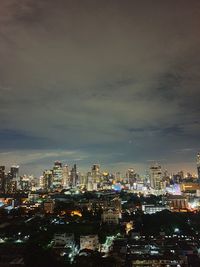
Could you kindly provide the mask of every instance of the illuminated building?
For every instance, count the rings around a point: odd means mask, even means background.
[[[80,179],[80,185],[83,187],[81,188],[85,187],[83,188],[87,187],[87,176],[85,175],[81,175],[80,173],[79,177],[80,177],[79,181]]]
[[[171,211],[184,211],[188,209],[188,199],[186,197],[179,195],[172,195],[168,197],[168,201],[170,208]]]
[[[75,163],[71,170],[70,175],[70,183],[72,187],[76,187],[79,181],[78,180],[77,167]]]
[[[131,168],[129,169],[128,170],[126,174],[126,178],[127,182],[130,184],[131,188],[136,181],[136,177],[137,175],[135,171],[133,171],[135,170]]]
[[[134,225],[133,221],[128,222],[126,224],[126,229],[125,227],[126,233],[127,234],[132,230],[134,229]]]
[[[68,188],[70,186],[70,182],[69,169],[67,165],[66,164],[63,168],[62,179],[63,183],[63,187],[66,188]]]
[[[116,197],[110,201],[111,208],[112,206],[113,208],[121,213],[122,209],[121,199],[118,197]]]
[[[87,174],[87,186],[86,186],[88,191],[92,191],[95,190],[96,192],[97,188],[97,184],[98,183],[94,182],[94,177],[93,179],[92,174],[93,173],[89,172]]]
[[[18,190],[20,190],[20,186],[19,173],[19,166],[17,165],[13,165],[12,167],[11,165],[10,171],[11,181],[12,187],[12,191],[14,192]]]
[[[45,214],[46,213],[53,213],[54,212],[55,202],[53,200],[50,200],[46,201],[43,203],[44,207]]]
[[[94,250],[98,250],[99,248],[99,244],[98,235],[88,235],[86,236],[80,236],[80,250],[87,249]]]
[[[53,180],[52,185],[53,189],[61,189],[63,185],[63,172],[62,163],[60,161],[56,161],[54,164],[53,171],[52,169],[53,173]]]
[[[41,188],[45,190],[49,190],[51,188],[53,180],[53,171],[51,170],[45,170],[43,173],[43,175],[41,181],[42,181]]]
[[[10,173],[13,179],[17,179],[19,176],[19,166],[17,165],[13,165],[12,167],[11,165],[10,172]]]
[[[9,169],[11,170],[6,174],[6,182],[5,189],[6,193],[14,193],[19,190],[22,190],[22,186],[21,179],[19,177],[19,166],[13,166]]]
[[[6,185],[5,180],[5,166],[0,166],[0,192],[3,193],[5,192],[5,183]]]
[[[197,156],[197,171],[198,179],[198,183],[200,183],[200,153],[198,153]]]
[[[101,176],[100,171],[100,165],[96,164],[94,164],[91,169],[91,174],[93,182],[94,183],[98,184],[99,183],[100,183]]]
[[[20,182],[20,190],[23,190],[21,191],[26,192],[30,190],[31,188],[31,184],[29,176],[23,175],[25,176],[21,176],[20,179],[19,184]]]
[[[11,173],[9,172],[6,177],[6,193],[15,193],[17,190],[17,180],[13,179]]]
[[[102,221],[103,223],[114,224],[119,224],[119,220],[121,217],[121,212],[119,210],[111,209],[107,209],[109,210],[104,210],[102,214]]]
[[[149,205],[142,205],[142,210],[144,213],[145,214],[153,214],[157,212],[160,212],[164,210],[169,209],[165,206],[156,206],[152,204],[147,204]]]
[[[173,175],[173,182],[179,184],[183,181],[184,177],[184,175],[183,171],[179,171],[177,174]]]
[[[197,192],[195,191],[200,190],[200,185],[198,183],[194,183],[190,182],[191,183],[182,183],[180,186],[182,192],[187,193],[193,193],[194,191]]]
[[[138,256],[137,255],[136,259],[132,259],[131,264],[128,266],[135,267],[144,267],[151,266],[162,267],[166,266],[167,267],[184,266],[183,264],[183,260],[175,257],[170,259],[170,257],[164,256],[146,255],[140,256],[142,255]]]
[[[116,172],[115,176],[115,180],[118,182],[122,181],[121,173],[120,172]]]
[[[74,234],[72,233],[65,233],[59,234],[61,233],[57,233],[53,235],[55,236],[54,237],[53,239],[54,243],[54,247],[61,247],[65,246],[65,248],[69,247],[73,247],[75,243],[74,236]]]
[[[162,175],[161,166],[160,166],[156,164],[155,165],[150,167],[150,185],[152,189],[156,190],[160,190],[164,189],[164,184],[162,179]]]

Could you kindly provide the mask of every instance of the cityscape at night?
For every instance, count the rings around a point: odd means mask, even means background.
[[[200,64],[200,0],[19,0],[0,0],[0,267],[200,267]]]

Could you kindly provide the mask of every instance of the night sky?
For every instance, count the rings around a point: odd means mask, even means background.
[[[120,0],[78,0],[0,0],[0,139],[0,163],[8,165],[18,163],[23,171],[39,174],[46,168],[52,166],[54,160],[60,160],[69,165],[76,162],[81,170],[89,169],[92,163],[100,163],[104,170],[124,170],[129,167],[134,167],[138,172],[145,173],[145,169],[155,160],[171,171],[182,169],[195,170],[195,156],[200,148],[200,0],[170,0],[166,1],[156,0]]]

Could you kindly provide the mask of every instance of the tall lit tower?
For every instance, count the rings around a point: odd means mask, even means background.
[[[70,182],[72,187],[76,187],[79,181],[78,181],[77,166],[75,163],[71,170],[70,175]]]
[[[53,178],[53,171],[51,170],[46,170],[43,172],[42,181],[41,187],[45,190],[50,190],[52,186]]]
[[[69,172],[69,168],[66,164],[63,168],[62,181],[63,179],[63,186],[64,188],[68,188],[70,185],[70,179]]]
[[[19,176],[19,166],[17,165],[13,165],[12,167],[11,165],[10,171],[12,178],[13,179],[17,179]]]
[[[162,173],[161,166],[160,166],[157,164],[156,164],[150,167],[150,184],[152,189],[157,190],[161,190],[165,187],[164,186],[162,179]]]
[[[59,161],[55,161],[53,169],[53,181],[52,185],[54,189],[61,189],[63,185],[62,177],[63,173],[62,163]]]
[[[132,186],[134,185],[132,184],[136,182],[136,173],[134,169],[133,168],[129,168],[127,172],[126,173],[126,178],[128,183]]]
[[[200,153],[198,153],[197,156],[196,160],[197,162],[197,169],[198,181],[200,184]]]
[[[5,166],[0,166],[0,192],[3,193],[5,192]]]
[[[91,172],[94,184],[95,183],[100,183],[101,174],[100,173],[100,165],[98,164],[94,164],[91,169]]]

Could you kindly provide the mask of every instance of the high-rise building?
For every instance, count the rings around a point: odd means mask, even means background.
[[[97,183],[96,184],[100,183],[101,177],[100,169],[100,165],[96,164],[94,164],[91,169],[91,174],[93,181],[93,183]]]
[[[162,173],[161,166],[160,166],[157,164],[156,164],[150,167],[150,174],[149,172],[150,178],[150,185],[152,189],[156,190],[160,190],[164,189],[164,184],[162,178]]]
[[[53,180],[53,171],[51,170],[45,170],[43,173],[43,175],[41,181],[41,185],[42,189],[46,190],[50,190],[52,186]]]
[[[197,154],[197,160],[196,158],[197,164],[197,169],[198,181],[200,184],[200,153]]]
[[[132,186],[133,186],[133,185],[136,181],[137,174],[136,173],[134,169],[133,168],[129,168],[127,172],[126,173],[126,179],[128,183]]]
[[[70,179],[69,172],[69,168],[66,164],[63,168],[62,178],[63,182],[63,186],[64,188],[68,188],[70,185]]]
[[[183,181],[184,177],[184,172],[183,171],[179,171],[176,175],[175,173],[172,178],[173,178],[173,182],[179,184]]]
[[[3,193],[5,192],[5,185],[6,183],[5,178],[6,180],[5,173],[5,166],[0,166],[0,192]]]
[[[20,190],[24,191],[22,192],[27,192],[31,190],[31,181],[29,176],[25,175],[24,175],[20,177],[20,182],[19,180],[20,186]]]
[[[121,182],[122,179],[121,174],[120,172],[116,172],[115,176],[115,180],[118,182]]]
[[[13,193],[19,190],[21,190],[21,183],[19,175],[19,167],[18,165],[14,165],[12,166],[11,166],[10,170],[7,174],[6,176],[5,187],[5,191],[8,193]]]
[[[70,182],[72,187],[76,187],[78,183],[78,180],[77,167],[75,163],[71,170],[70,175]]]
[[[63,185],[63,172],[62,163],[60,161],[56,161],[54,164],[53,171],[52,169],[53,175],[53,180],[52,185],[53,189],[62,189]]]
[[[12,167],[11,165],[10,172],[10,173],[12,177],[12,179],[18,179],[19,177],[19,166],[17,165],[13,165]]]
[[[86,187],[88,191],[93,191],[93,185],[94,185],[92,180],[92,176],[91,172],[88,172],[87,175],[87,186]]]

